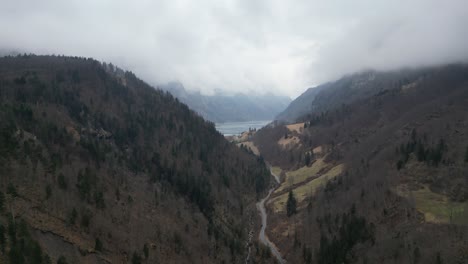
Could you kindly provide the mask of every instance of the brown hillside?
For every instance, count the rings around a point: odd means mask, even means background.
[[[70,263],[204,263],[239,262],[244,258],[249,224],[256,196],[268,186],[270,176],[262,160],[230,144],[215,129],[213,124],[205,121],[168,94],[154,89],[130,73],[91,59],[43,56],[0,57],[0,246],[4,254],[0,254],[0,263],[55,263],[62,256]]]

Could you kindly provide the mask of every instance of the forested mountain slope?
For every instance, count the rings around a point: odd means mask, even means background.
[[[254,142],[264,156],[278,171],[282,171],[283,184],[273,194],[269,207],[272,214],[269,218],[271,222],[270,237],[278,245],[288,261],[295,263],[466,263],[468,259],[467,243],[468,213],[468,65],[449,65],[437,67],[391,72],[371,72],[349,76],[329,85],[315,95],[308,113],[296,118],[296,124],[282,124],[278,122],[258,131],[254,138]],[[297,214],[292,211],[288,196],[290,192],[295,197]]]
[[[262,160],[230,144],[215,129],[213,124],[205,121],[169,94],[152,88],[129,72],[124,72],[91,59],[47,56],[0,57],[0,237],[0,263],[56,263],[58,259],[64,263],[236,263],[244,259],[251,207],[257,196],[268,185],[270,175]]]
[[[340,107],[344,104],[350,104],[359,100],[378,94],[383,91],[390,90],[414,83],[422,78],[431,72],[432,68],[417,68],[415,69],[405,69],[394,71],[385,72],[367,71],[346,76],[336,81],[326,83],[309,89],[291,103],[283,112],[278,115],[276,119],[291,122],[307,114],[325,112]]]
[[[321,91],[323,88],[327,87],[327,84],[307,89],[306,91],[294,100],[280,113],[275,117],[275,120],[294,122],[297,118],[306,114],[310,111],[312,106],[311,102],[313,102],[317,93]]]

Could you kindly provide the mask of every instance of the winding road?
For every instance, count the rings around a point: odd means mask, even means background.
[[[270,198],[271,194],[277,187],[272,187],[269,191],[267,196],[257,203],[256,204],[257,210],[260,212],[262,225],[260,230],[259,237],[260,242],[269,247],[271,252],[276,258],[280,264],[285,264],[286,262],[282,257],[282,256],[275,244],[270,241],[265,233],[265,232],[267,225],[267,214],[265,206],[265,204],[268,200]],[[271,172],[279,186],[280,181],[279,176],[274,174],[275,173]]]

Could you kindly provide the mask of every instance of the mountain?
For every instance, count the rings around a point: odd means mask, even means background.
[[[326,84],[321,86],[307,89],[306,91],[290,103],[285,109],[285,110],[278,114],[275,118],[275,120],[288,121],[295,121],[295,119],[308,113],[311,109],[311,103],[314,99],[318,92],[320,92],[323,88],[327,86]]]
[[[284,121],[293,122],[297,119],[311,112],[324,112],[339,107],[343,104],[349,104],[356,101],[379,93],[385,90],[401,87],[402,85],[412,83],[432,70],[422,68],[420,69],[404,69],[396,71],[384,72],[368,71],[346,76],[334,82],[329,82],[307,90],[300,96],[290,103],[290,104],[284,111],[277,115],[276,120],[280,120]]]
[[[0,58],[0,263],[223,263],[243,261],[247,253],[245,245],[248,241],[257,196],[268,186],[270,175],[263,160],[229,143],[216,130],[213,124],[204,120],[168,93],[154,89],[130,72],[125,72],[113,66],[85,58],[26,55]]]
[[[272,194],[268,203],[268,235],[289,263],[464,263],[468,261],[466,246],[468,242],[468,181],[468,65],[455,64],[443,66],[385,72],[373,71],[350,75],[310,90],[294,101],[294,111],[285,112],[281,115],[294,123],[277,122],[259,130],[252,140],[260,152],[282,179],[282,183]]]
[[[262,95],[247,95],[243,94],[227,95],[216,94],[211,96],[207,96],[203,95],[198,92],[191,92],[186,90],[181,83],[172,82],[165,85],[160,86],[161,89],[168,91],[181,101],[187,105],[206,119],[216,123],[242,121],[250,121],[271,120],[287,106],[291,101],[289,97],[283,96],[278,96],[270,94]]]

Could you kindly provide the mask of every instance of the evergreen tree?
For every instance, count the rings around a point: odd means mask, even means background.
[[[11,195],[13,197],[17,197],[18,195],[16,188],[12,183],[9,183],[7,189],[7,193]]]
[[[52,189],[51,185],[48,184],[46,187],[46,200],[50,198],[52,194]]]
[[[3,212],[4,208],[5,197],[3,193],[3,192],[0,191],[0,212]]]
[[[58,177],[58,184],[61,189],[66,190],[68,188],[68,184],[66,179],[63,173],[60,173]]]
[[[142,262],[142,260],[140,256],[135,252],[134,251],[132,258],[132,264],[141,264]]]
[[[143,249],[144,255],[146,260],[147,258],[148,260],[149,254],[149,248],[147,244],[145,242]]]
[[[306,152],[305,157],[305,165],[308,166],[310,165],[311,161],[311,156],[309,152]]]
[[[442,258],[440,252],[437,252],[436,259],[436,264],[443,264]]]
[[[5,228],[4,226],[0,224],[0,248],[2,253],[6,252],[5,251],[6,239],[5,232]]]
[[[296,213],[296,206],[297,202],[295,198],[292,189],[289,193],[289,194],[287,202],[287,216],[289,217]]]
[[[468,148],[467,146],[465,154],[465,159],[464,157],[465,162],[468,162]]]
[[[96,238],[95,241],[95,250],[98,251],[102,251],[103,247],[103,245],[99,238]]]
[[[57,264],[67,264],[67,261],[65,257],[64,256],[60,256],[58,260],[57,259]]]

